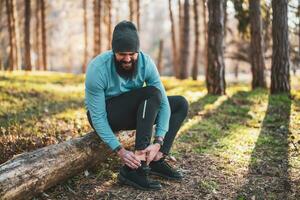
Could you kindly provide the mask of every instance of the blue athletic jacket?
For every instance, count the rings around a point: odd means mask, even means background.
[[[121,94],[130,90],[143,87],[144,85],[149,86],[154,86],[160,90],[162,95],[162,100],[159,111],[155,133],[156,136],[164,136],[168,130],[169,126],[170,112],[170,108],[164,87],[160,79],[156,66],[150,57],[141,51],[139,51],[136,76],[132,79],[124,79],[120,76],[118,74],[114,65],[114,56],[112,51],[107,51],[93,58],[88,65],[85,80],[85,105],[87,110],[89,110],[93,125],[97,133],[104,142],[113,150],[121,144],[113,132],[108,122],[107,117],[105,101],[110,98]]]

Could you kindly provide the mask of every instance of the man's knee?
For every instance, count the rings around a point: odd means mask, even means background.
[[[181,96],[178,96],[177,100],[179,105],[180,105],[180,109],[183,115],[186,116],[187,116],[189,108],[189,104],[185,97]]]
[[[146,86],[145,89],[148,97],[154,99],[158,104],[159,105],[162,100],[162,95],[160,90],[154,86]]]

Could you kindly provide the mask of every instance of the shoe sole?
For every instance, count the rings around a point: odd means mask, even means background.
[[[150,170],[150,175],[158,176],[166,179],[178,181],[182,181],[183,178],[178,178],[167,176],[166,175],[151,171]]]
[[[124,177],[123,175],[119,174],[118,175],[118,180],[120,184],[122,184],[132,186],[135,188],[146,191],[150,191],[161,190],[161,188],[146,188],[139,185]]]

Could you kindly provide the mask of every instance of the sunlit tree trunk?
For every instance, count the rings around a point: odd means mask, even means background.
[[[262,87],[262,88],[266,87],[266,85],[264,73],[265,66],[264,57],[264,52],[262,34],[262,23],[260,7],[260,0],[250,0],[249,5],[250,28],[251,35],[250,50],[251,65],[252,73],[252,88],[254,89],[258,87]]]
[[[9,38],[9,68],[8,68],[11,72],[14,68],[14,42],[12,21],[12,9],[11,11],[12,6],[12,2],[11,0],[7,0],[5,1],[6,5],[7,21],[8,26]]]
[[[47,45],[46,28],[46,22],[45,15],[46,9],[45,4],[45,0],[41,0],[41,18],[42,34],[42,57],[43,65],[43,69],[45,72],[48,68],[47,67]]]
[[[161,39],[159,43],[159,48],[157,62],[157,66],[159,73],[161,73],[163,68],[163,40]]]
[[[198,5],[198,0],[194,0],[194,6],[193,4],[194,14],[194,23],[195,39],[194,56],[192,72],[192,76],[193,80],[197,80],[198,72],[198,66],[199,48],[199,24],[198,26],[199,21],[199,17],[198,12],[199,14]]]
[[[12,16],[13,22],[13,32],[15,40],[14,41],[15,49],[14,47],[15,54],[14,52],[15,58],[15,65],[14,67],[16,70],[21,69],[21,50],[20,39],[19,22],[19,18],[17,6],[16,0],[12,0],[12,12],[13,18]]]
[[[208,50],[207,34],[207,6],[206,7],[207,3],[206,0],[201,1],[203,2],[202,6],[203,10],[203,19],[204,33],[203,31],[204,39],[204,62],[205,74],[207,74],[207,69],[208,69],[207,67],[208,63],[207,58],[208,58],[207,54],[208,52],[207,48]]]
[[[108,38],[108,44],[107,49],[111,49],[112,32],[112,0],[107,0],[108,17],[108,21],[107,26],[108,32],[107,30],[108,36],[107,34]]]
[[[270,26],[271,22],[270,11],[271,8],[268,8],[268,6],[265,1],[264,3],[266,6],[266,15],[265,17],[263,30],[264,36],[263,35],[264,39],[264,52],[266,52],[270,46],[271,37],[270,39],[271,31]]]
[[[178,0],[178,33],[179,31],[178,38],[178,51],[177,49],[178,55],[181,53],[182,45],[183,45],[182,43],[183,33],[182,29],[183,31],[183,9],[182,5],[181,0]],[[181,67],[181,62],[178,56],[178,71],[177,78],[180,78],[180,72],[182,65]]]
[[[298,21],[299,19],[298,24],[298,44],[299,42],[298,49],[298,68],[300,68],[300,0],[298,0]]]
[[[227,1],[229,0],[224,0],[223,4],[224,6],[224,41],[225,43],[227,32],[227,21],[228,17],[227,8]]]
[[[225,80],[225,70],[223,54],[223,48],[224,26],[224,13],[223,8],[224,10],[223,0],[208,0],[208,10],[209,14],[208,31],[208,67],[207,71],[206,78],[207,89],[209,94],[213,94],[220,95],[225,94],[226,87]]]
[[[134,22],[134,1],[133,0],[129,0],[129,20],[132,22]]]
[[[181,62],[179,78],[181,79],[185,79],[188,78],[188,67],[189,49],[189,38],[190,26],[189,7],[189,0],[185,0],[184,3],[184,19],[182,27],[182,31],[183,35],[182,34],[181,50],[180,48],[181,56]]]
[[[84,54],[82,68],[82,73],[85,73],[86,71],[87,60],[88,54],[88,38],[87,40],[88,35],[86,34],[88,34],[87,19],[87,0],[83,0],[83,17],[84,33]]]
[[[272,24],[273,48],[272,60],[271,77],[271,94],[277,93],[284,92],[290,93],[290,76],[289,69],[290,71],[289,52],[288,27],[288,20],[287,16],[288,6],[288,0],[272,0],[273,19]]]
[[[93,4],[94,20],[94,56],[97,56],[101,51],[101,5],[101,0],[94,0]]]
[[[24,34],[24,40],[25,54],[24,59],[25,57],[25,70],[30,71],[32,70],[31,62],[31,58],[30,37],[30,29],[31,11],[31,1],[29,0],[25,0],[25,12],[24,17],[25,17]]]
[[[140,0],[136,0],[136,4],[137,10],[136,14],[137,16],[137,28],[139,32],[140,30]]]
[[[2,21],[3,14],[2,16],[3,12],[3,8],[6,7],[2,4],[4,4],[4,0],[0,0],[0,21]],[[3,56],[0,50],[0,70],[4,70],[3,62],[2,59],[3,61]],[[2,40],[3,34],[4,33],[0,32],[0,40]]]
[[[41,29],[40,20],[40,0],[36,0],[35,19],[36,17],[35,32],[35,47],[36,61],[35,65],[37,70],[41,70],[42,63],[41,60],[41,42],[40,33]]]
[[[171,0],[169,0],[169,13],[171,25],[171,29],[172,43],[172,54],[173,72],[175,77],[179,76],[178,75],[178,62],[177,53],[178,49],[177,48],[176,35],[174,19],[173,14]]]

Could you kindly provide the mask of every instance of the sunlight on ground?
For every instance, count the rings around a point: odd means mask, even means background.
[[[280,172],[280,168],[276,169],[276,154],[280,160],[285,152],[283,143],[280,139],[286,131],[291,131],[285,139],[289,141],[288,152],[288,159],[290,179],[294,181],[300,180],[299,174],[300,164],[299,148],[300,134],[300,78],[292,77],[292,96],[291,100],[284,95],[280,95],[270,98],[268,90],[259,89],[251,91],[250,84],[242,83],[228,83],[227,94],[222,96],[208,95],[203,81],[179,80],[172,77],[161,77],[168,95],[183,95],[188,101],[190,106],[189,115],[181,129],[174,147],[172,155],[178,158],[191,152],[196,155],[206,155],[210,158],[216,158],[223,163],[213,166],[229,176],[237,172],[245,173],[244,179],[248,179],[252,172],[269,164],[270,169],[276,172]],[[0,117],[0,149],[7,157],[0,159],[4,160],[16,154],[44,146],[60,142],[83,135],[92,130],[87,121],[84,103],[84,76],[52,72],[40,72],[26,73],[22,72],[4,73],[0,72]],[[98,187],[99,191],[111,187],[115,180],[116,173],[104,166],[98,173],[98,177],[108,177],[108,181],[104,183],[107,187]],[[218,193],[221,188],[218,181],[213,179],[204,179],[196,183],[207,191]],[[281,115],[287,114],[289,101],[291,105],[289,125]],[[278,138],[276,132],[281,134]],[[266,160],[264,154],[268,156]]]

